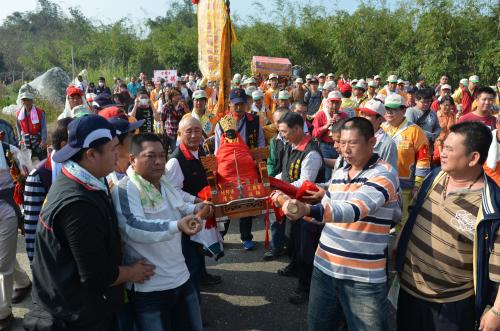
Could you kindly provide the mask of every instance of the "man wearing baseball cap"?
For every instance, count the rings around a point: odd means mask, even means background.
[[[39,309],[44,310],[53,315],[55,328],[64,324],[70,330],[115,329],[116,314],[124,300],[123,282],[143,282],[153,275],[153,267],[140,260],[128,266],[121,265],[122,261],[121,245],[116,214],[110,196],[105,178],[114,168],[117,158],[117,141],[115,128],[105,119],[97,115],[87,115],[72,121],[68,127],[68,143],[53,155],[54,162],[64,163],[61,174],[50,189],[40,215],[41,225],[37,231],[36,247],[32,266],[33,276],[33,300]]]
[[[397,161],[398,155],[397,150],[397,146],[393,139],[381,128],[381,124],[385,121],[384,117],[385,113],[385,106],[381,101],[373,99],[367,101],[359,110],[359,116],[369,120],[374,129],[376,141],[374,148],[374,153],[377,153],[379,157],[387,162],[397,171]]]
[[[278,94],[278,101],[277,106],[280,107],[284,107],[290,109],[291,109],[290,95],[288,91],[284,89],[285,90],[280,90]]]
[[[28,91],[24,91],[19,95],[18,99],[21,100],[22,104],[21,108],[16,111],[16,129],[17,127],[19,145],[31,150],[33,156],[41,160],[45,159],[47,156],[46,146],[47,148],[47,132],[46,115],[44,110],[34,106],[33,99],[34,97],[32,93]]]
[[[353,88],[353,92],[351,98],[355,104],[355,108],[356,110],[363,104],[367,97],[365,91],[366,93],[366,84],[358,81],[358,82]],[[356,113],[358,113],[357,110]]]
[[[451,86],[448,84],[444,84],[440,86],[439,91],[439,95],[437,99],[433,101],[431,105],[431,109],[436,112],[439,110],[439,106],[440,100],[446,96],[450,96],[451,98]],[[455,105],[454,102],[451,106],[451,110],[454,114],[458,113]]]
[[[385,113],[384,117],[386,121],[382,126],[386,133],[395,141],[398,150],[397,167],[403,196],[402,223],[406,221],[409,202],[420,186],[423,180],[430,170],[430,163],[429,142],[425,133],[419,126],[408,121],[405,117],[405,102],[402,96],[398,94],[390,94],[385,101]]]
[[[374,80],[369,80],[367,84],[366,99],[361,103],[361,107],[368,101],[376,97],[377,93],[378,83]]]
[[[263,129],[260,124],[259,116],[247,112],[247,97],[245,91],[239,88],[231,89],[230,98],[230,114],[225,116],[232,116],[236,118],[236,128],[238,133],[249,148],[261,147],[265,147],[265,139]],[[245,217],[240,219],[240,238],[243,244],[243,248],[246,250],[252,250],[256,247],[253,241],[252,242],[253,236],[251,232],[252,226],[252,217]],[[215,128],[215,151],[216,155],[220,145],[223,132],[221,122],[219,121]]]
[[[320,141],[320,148],[323,158],[330,159],[336,159],[339,155],[333,147],[333,143],[328,133],[332,125],[340,120],[348,117],[346,113],[341,111],[340,110],[342,99],[342,94],[338,91],[333,91],[329,93],[327,100],[327,107],[317,113],[314,119],[312,136]],[[331,168],[325,167],[324,177],[327,181],[331,176]]]
[[[457,119],[462,112],[462,104],[461,106],[462,100],[462,88],[468,86],[468,80],[467,78],[463,78],[459,80],[458,88],[453,92],[452,97],[457,107]]]
[[[215,126],[217,122],[217,117],[212,113],[207,110],[207,96],[205,90],[195,90],[192,95],[193,103],[193,110],[189,113],[186,114],[182,117],[191,116],[199,120],[203,130],[203,136],[206,138],[212,136],[214,132]]]
[[[65,107],[62,113],[57,117],[60,119],[67,117],[74,117],[78,113],[86,112],[88,114],[93,113],[88,106],[85,96],[81,89],[74,85],[69,85],[66,90],[66,98]]]
[[[304,85],[304,82],[302,78],[299,77],[295,79],[295,86],[292,90],[291,93],[291,97],[294,103],[295,102],[304,102],[304,98],[306,91],[307,93],[307,89]]]
[[[468,78],[467,85],[465,85],[461,88],[461,92],[460,101],[461,111],[460,116],[465,115],[469,113],[475,109],[474,101],[477,99],[477,91],[479,87],[479,83],[480,81],[478,75],[473,75]]]
[[[271,73],[268,78],[268,79],[270,86],[265,93],[264,98],[264,105],[265,103],[267,109],[270,109],[273,113],[274,111],[277,103],[279,90],[278,85],[278,78],[279,76],[277,74]]]
[[[390,75],[387,79],[387,84],[377,93],[387,96],[394,94],[398,94],[402,96],[403,98],[406,97],[402,94],[405,92],[399,90],[397,86],[398,79],[396,75]]]
[[[324,73],[319,73],[317,77],[319,84],[319,85],[320,90],[323,86],[326,80],[326,77]]]
[[[251,97],[253,101],[250,112],[255,115],[259,117],[260,124],[263,130],[265,138],[265,141],[269,141],[276,133],[276,129],[273,120],[273,116],[271,110],[267,109],[263,101],[264,94],[260,90],[252,91]]]

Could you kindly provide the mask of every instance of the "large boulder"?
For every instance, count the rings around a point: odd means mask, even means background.
[[[18,108],[19,110],[19,106],[15,104],[14,104],[12,105],[11,105],[3,107],[2,112],[2,113],[6,115],[10,115],[14,116],[17,110]]]
[[[70,84],[71,80],[67,73],[59,67],[55,67],[50,69],[40,76],[37,77],[28,85],[37,90],[38,94],[42,97],[46,99],[50,102],[55,104],[64,105],[65,101],[66,93],[66,87]]]

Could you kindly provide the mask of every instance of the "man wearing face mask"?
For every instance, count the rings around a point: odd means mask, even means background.
[[[111,95],[111,91],[109,87],[106,86],[106,82],[104,77],[101,76],[100,78],[99,76],[98,85],[95,87],[94,92],[97,96],[98,95],[105,93]]]
[[[146,90],[143,89],[139,91],[137,96],[134,102],[134,106],[131,112],[127,115],[134,117],[139,121],[144,120],[143,125],[139,128],[141,133],[154,133],[154,120],[160,121],[159,113],[154,111],[154,107],[150,99],[149,94]]]

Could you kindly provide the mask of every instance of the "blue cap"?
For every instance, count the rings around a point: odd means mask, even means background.
[[[119,117],[114,117],[108,120],[111,124],[112,124],[115,129],[117,137],[126,134],[130,132],[134,132],[137,128],[141,127],[145,121],[143,118],[143,120],[139,120],[135,122],[129,122],[129,121]]]
[[[95,147],[97,145],[101,145],[112,140],[116,135],[115,127],[103,117],[95,114],[91,114],[73,120],[68,126],[68,143],[54,154],[52,159],[56,162],[61,163],[66,161],[79,152],[83,148]],[[99,141],[99,144],[93,144],[98,141]]]
[[[231,90],[230,95],[230,101],[232,104],[245,103],[247,102],[247,96],[245,90],[241,88],[235,88]]]

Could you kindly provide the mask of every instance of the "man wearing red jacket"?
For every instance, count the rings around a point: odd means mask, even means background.
[[[20,146],[24,146],[32,151],[32,156],[36,156],[40,160],[46,159],[47,155],[46,149],[47,133],[46,118],[44,110],[34,106],[33,101],[33,94],[25,90],[19,97],[21,100],[23,105],[16,113],[16,125],[18,133],[18,137]]]
[[[342,94],[338,91],[333,91],[328,94],[328,100],[326,109],[318,112],[315,117],[313,123],[313,129],[312,136],[320,141],[320,147],[323,157],[329,159],[336,159],[339,155],[333,147],[333,143],[328,134],[330,127],[336,122],[344,118],[347,118],[347,113],[339,111],[342,101]],[[331,176],[332,169],[325,166],[325,180],[328,180]]]
[[[479,85],[479,77],[476,75],[472,75],[474,76],[469,77],[468,86],[463,86],[462,89],[462,94],[461,103],[462,111],[461,115],[464,115],[472,111],[472,105],[474,101],[477,97],[477,92]]]

